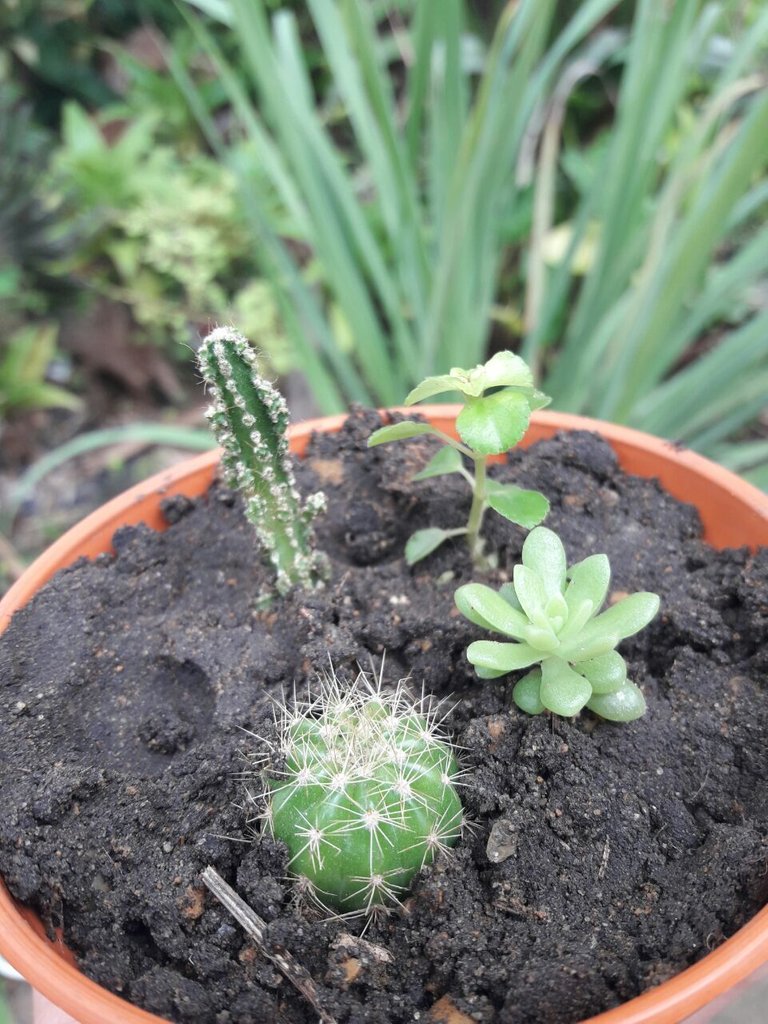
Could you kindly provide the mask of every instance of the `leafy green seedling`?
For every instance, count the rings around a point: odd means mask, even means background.
[[[620,640],[641,631],[659,611],[659,596],[644,591],[626,597],[599,615],[609,589],[610,567],[606,554],[595,554],[566,569],[566,554],[558,535],[541,526],[529,534],[523,545],[522,564],[515,566],[512,584],[505,585],[499,592],[480,584],[463,585],[455,593],[456,604],[464,616],[477,625],[513,638],[516,642],[475,641],[466,652],[481,678],[494,678],[516,670],[533,667],[514,687],[513,699],[520,709],[534,715],[547,710],[563,716],[574,716],[585,706],[605,719],[625,722],[638,718],[647,710],[642,691],[627,678],[627,665],[615,648]]]
[[[528,429],[531,412],[547,405],[550,399],[534,387],[530,369],[520,357],[507,351],[495,354],[489,361],[470,370],[455,368],[446,375],[428,377],[406,396],[405,405],[411,405],[446,392],[457,391],[464,397],[464,407],[455,421],[460,442],[427,423],[405,421],[377,429],[368,440],[369,446],[425,435],[436,436],[445,445],[413,479],[418,480],[459,472],[472,488],[472,501],[466,526],[453,529],[427,528],[414,532],[406,546],[406,560],[410,565],[427,556],[450,537],[466,536],[473,563],[478,570],[487,568],[481,531],[484,514],[489,507],[511,522],[530,529],[542,521],[548,513],[549,503],[541,493],[491,480],[487,473],[488,456],[501,454],[518,444]],[[465,470],[462,455],[473,462],[473,474]]]
[[[291,872],[298,878],[300,890],[325,908],[347,914],[370,913],[397,903],[417,872],[455,844],[463,829],[463,809],[455,788],[461,769],[432,712],[414,702],[400,683],[393,693],[385,693],[362,673],[353,686],[344,689],[333,674],[324,678],[319,698],[307,704],[281,708],[276,718],[281,769],[268,771],[265,828],[289,847]]]
[[[229,327],[215,329],[204,341],[198,351],[198,363],[212,398],[207,416],[223,452],[222,465],[227,481],[244,494],[246,512],[275,569],[277,590],[282,593],[296,585],[307,590],[319,582],[325,568],[325,558],[313,549],[312,519],[326,506],[323,493],[311,495],[303,505],[296,487],[287,443],[288,410],[282,395],[258,373],[256,354],[245,338]]]

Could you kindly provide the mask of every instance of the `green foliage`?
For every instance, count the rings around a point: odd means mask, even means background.
[[[610,0],[592,0],[582,6],[549,54],[545,48],[555,0],[529,0],[506,7],[487,54],[477,40],[478,60],[468,60],[464,4],[459,0],[408,5],[412,13],[402,91],[395,92],[389,70],[393,54],[369,4],[312,0],[308,5],[329,77],[328,106],[318,106],[295,14],[283,8],[270,17],[264,0],[232,0],[201,4],[209,13],[230,25],[241,49],[240,62],[227,60],[201,18],[190,10],[189,20],[214,64],[260,176],[248,175],[241,146],[234,151],[219,125],[207,115],[199,87],[181,66],[171,68],[223,164],[231,167],[236,153],[245,209],[257,241],[260,267],[278,291],[286,329],[323,410],[333,411],[351,399],[390,406],[421,378],[449,366],[483,361],[495,281],[503,253],[499,228],[519,196],[514,173],[530,118],[564,58],[613,6]],[[314,279],[299,254],[310,248]],[[353,344],[340,345],[339,324],[343,324]],[[337,115],[339,102],[344,114],[340,131]]]
[[[4,5],[0,14],[0,29],[15,60],[21,64],[30,78],[39,120],[51,125],[55,123],[60,95],[76,96],[85,102],[100,104],[114,96],[92,63],[97,47],[97,35],[88,23],[88,10],[92,5],[92,0],[15,0]]]
[[[9,62],[23,69],[20,75],[14,66],[3,68],[4,74],[25,82],[25,90],[34,104],[37,121],[51,127],[57,125],[61,104],[70,98],[94,108],[113,101],[116,97],[103,72],[103,56],[109,37],[124,38],[131,30],[148,21],[169,31],[180,22],[175,7],[164,0],[136,0],[128,5],[121,0],[9,0],[0,7],[0,33]]]
[[[319,96],[302,48],[305,33],[293,13],[258,0],[193,0],[231,30],[241,49],[240,62],[226,57],[196,11],[187,14],[251,150],[244,151],[207,113],[204,88],[179,66],[175,76],[221,162],[236,169],[262,269],[279,294],[286,332],[322,407],[330,412],[354,400],[389,406],[411,385],[452,365],[483,361],[492,323],[540,374],[557,407],[636,424],[743,467],[744,459],[732,442],[763,408],[768,385],[764,283],[768,262],[765,231],[768,103],[764,73],[768,13],[753,3],[744,22],[728,4],[591,1],[557,6],[547,0],[504,5],[488,48],[468,29],[467,6],[462,0],[405,5],[396,87],[392,86],[390,40],[367,4],[313,0],[308,5],[329,82]],[[604,103],[615,84],[620,96],[615,108]],[[632,14],[632,27],[616,29]]]
[[[472,623],[513,638],[517,642],[477,641],[470,644],[466,654],[482,678],[494,678],[526,667],[531,669],[514,687],[513,696],[518,707],[532,715],[547,710],[563,716],[574,716],[585,706],[605,719],[624,722],[640,717],[647,708],[641,690],[627,678],[626,664],[615,648],[620,640],[641,631],[659,611],[659,596],[646,592],[629,595],[598,615],[609,590],[610,564],[605,554],[593,555],[566,569],[566,554],[558,535],[542,526],[529,533],[523,546],[522,564],[515,566],[512,586],[505,586],[499,593],[481,584],[469,584],[458,588],[455,597],[458,608]]]
[[[448,530],[429,528],[416,531],[406,545],[406,561],[411,564],[427,556],[450,537],[465,535],[476,568],[486,567],[480,532],[485,512],[489,507],[508,520],[529,530],[541,522],[549,511],[549,502],[539,493],[489,479],[487,473],[488,456],[502,454],[519,443],[528,429],[531,412],[547,405],[550,399],[534,387],[531,371],[521,358],[509,352],[499,352],[484,364],[467,371],[459,368],[452,369],[449,374],[427,378],[408,394],[405,403],[411,405],[448,392],[457,392],[464,398],[464,406],[455,422],[462,444],[426,423],[406,422],[388,425],[375,431],[368,440],[368,447],[426,434],[438,437],[445,445],[413,479],[418,480],[459,472],[472,488],[472,502],[466,527]],[[474,473],[464,470],[462,455],[471,460]]]
[[[57,407],[75,408],[79,403],[73,395],[47,381],[48,368],[56,355],[57,327],[47,318],[54,298],[61,300],[62,287],[56,288],[56,264],[73,244],[62,204],[45,193],[43,181],[47,168],[51,142],[49,134],[34,123],[29,104],[22,101],[17,89],[0,83],[0,297],[0,417],[22,409]]]
[[[81,212],[83,241],[68,269],[79,276],[88,277],[91,289],[128,304],[143,333],[154,341],[188,342],[191,325],[229,318],[236,311],[243,314],[238,321],[253,333],[274,308],[271,292],[252,293],[253,266],[249,239],[241,224],[234,177],[201,153],[181,159],[171,146],[158,145],[159,118],[155,113],[136,118],[114,142],[108,142],[98,122],[73,103],[64,107],[62,147],[55,162],[59,180]],[[285,365],[284,346],[277,326],[259,338],[265,350]]]
[[[563,73],[561,91],[543,132],[536,176],[536,213],[528,266],[528,334],[521,353],[534,365],[545,369],[544,384],[558,408],[600,416],[682,441],[733,466],[744,465],[737,445],[725,442],[740,434],[764,406],[768,386],[768,316],[763,292],[768,265],[768,241],[760,226],[768,206],[766,175],[768,168],[768,97],[763,66],[768,45],[768,12],[753,6],[748,31],[733,18],[732,5],[692,2],[665,7],[650,0],[640,0],[623,52],[584,52],[587,74],[596,74],[618,55],[624,64],[614,123],[587,148],[562,147],[564,106],[579,76],[574,65]],[[562,189],[561,167],[577,187],[576,202],[565,209],[557,191]],[[547,252],[553,230],[560,232],[560,253]]]
[[[210,432],[204,429],[189,428],[154,422],[135,421],[120,426],[89,431],[78,434],[70,440],[47,451],[33,462],[18,478],[3,509],[5,520],[11,523],[24,503],[33,497],[35,489],[46,476],[71,460],[98,449],[138,442],[144,445],[160,445],[199,452],[211,450],[214,445]]]
[[[75,396],[61,388],[47,382],[46,377],[49,366],[55,355],[58,329],[55,324],[48,322],[39,322],[21,327],[9,336],[0,347],[0,417],[16,410],[54,407],[74,409],[81,403]]]
[[[307,705],[282,709],[277,721],[282,768],[268,774],[266,828],[289,847],[291,871],[299,880],[301,890],[324,907],[343,913],[368,913],[395,905],[418,871],[455,844],[463,828],[463,811],[455,786],[460,773],[457,762],[433,715],[414,702],[400,683],[392,694],[373,686],[362,673],[352,688],[342,688],[334,676],[324,678],[320,697]]]
[[[0,84],[0,229],[0,297],[2,304],[0,327],[5,334],[25,312],[40,313],[46,310],[45,288],[50,287],[56,264],[73,245],[74,240],[67,226],[65,212],[60,201],[48,194],[45,182],[52,142],[50,134],[33,122],[29,104],[23,101],[18,90],[6,84]]]
[[[295,484],[286,435],[288,412],[284,399],[258,372],[256,355],[244,337],[227,327],[215,329],[205,340],[198,351],[198,363],[213,400],[207,414],[217,440],[223,449],[222,466],[229,482],[244,494],[246,512],[275,569],[277,589],[283,593],[293,586],[309,588],[318,582],[324,566],[324,558],[312,548],[312,520],[325,506],[324,496],[319,493],[311,496],[303,506]]]

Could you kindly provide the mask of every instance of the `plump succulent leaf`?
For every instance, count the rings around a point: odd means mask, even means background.
[[[476,665],[475,668],[476,674],[478,678],[486,680],[495,679],[507,674],[508,674],[506,670],[491,669]]]
[[[547,603],[548,595],[541,577],[527,566],[520,564],[514,567],[513,576],[515,591],[524,613],[535,627],[549,631],[549,621],[546,614],[545,607]]]
[[[540,693],[542,678],[541,669],[537,667],[529,672],[520,680],[515,685],[512,696],[514,701],[520,709],[529,714],[534,715],[539,714],[546,710],[545,706],[542,702]]]
[[[620,639],[626,638],[635,634],[645,627],[655,616],[659,610],[660,600],[657,594],[645,592],[639,592],[624,598],[591,621],[585,629],[583,635],[585,639],[601,633],[613,633]]]
[[[573,664],[577,664],[594,659],[614,649],[621,639],[618,634],[599,631],[588,633],[589,625],[582,632],[569,642],[561,646],[560,655]]]
[[[526,631],[526,641],[543,655],[555,652],[559,650],[559,640],[554,629],[549,626],[544,627],[540,626],[530,625]]]
[[[499,589],[498,593],[510,606],[519,611],[523,611],[518,599],[512,582],[505,582]]]
[[[429,461],[424,468],[412,477],[413,482],[458,472],[462,469],[463,464],[461,455],[456,449],[449,446],[445,446],[439,450]]]
[[[623,657],[614,649],[593,659],[579,663],[578,670],[590,683],[594,694],[608,694],[617,692],[624,684],[627,678],[627,667]]]
[[[584,677],[575,671],[561,658],[551,657],[543,660],[541,665],[542,677],[540,693],[540,699],[545,708],[564,717],[570,717],[582,710],[592,696],[592,687]]]
[[[457,417],[456,428],[462,441],[474,451],[482,455],[502,454],[518,444],[528,429],[530,418],[530,405],[525,395],[519,392],[504,390],[486,396],[475,398],[468,397],[466,404]]]
[[[598,611],[606,599],[610,582],[610,564],[606,554],[595,554],[572,566],[568,571],[569,581],[565,590],[565,599],[568,605],[571,615],[575,614],[584,601],[590,601],[595,614]]]
[[[481,584],[468,584],[458,588],[455,594],[456,605],[464,616],[474,623],[483,627],[517,639],[524,639],[527,624],[526,618],[523,613],[514,609],[500,594],[489,587]]]
[[[566,577],[566,554],[560,538],[554,531],[542,527],[532,531],[525,540],[522,551],[522,564],[540,577],[545,593],[549,596],[562,593]]]
[[[637,719],[645,713],[647,706],[643,693],[635,684],[628,680],[615,692],[602,694],[594,693],[587,705],[594,713],[610,721],[627,722]]]
[[[541,654],[528,644],[513,644],[491,641],[475,641],[467,648],[467,655],[470,662],[476,666],[497,672],[501,674],[530,666],[541,660]]]
[[[542,522],[549,512],[550,504],[544,495],[538,492],[524,489],[512,484],[505,484],[495,481],[489,481],[486,488],[488,506],[509,521],[530,530]]]

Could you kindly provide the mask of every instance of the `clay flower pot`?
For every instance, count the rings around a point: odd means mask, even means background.
[[[545,439],[562,430],[589,430],[601,433],[616,451],[624,471],[646,477],[657,477],[672,495],[697,507],[703,523],[705,539],[715,547],[768,545],[768,498],[758,490],[700,456],[637,431],[573,415],[537,412],[523,444]],[[131,489],[93,513],[54,544],[31,567],[0,602],[0,633],[14,612],[25,604],[53,574],[83,556],[91,557],[111,549],[111,537],[118,527],[143,522],[154,528],[163,528],[160,501],[172,494],[199,495],[205,492],[216,474],[219,453],[213,451],[183,463]],[[32,986],[83,1024],[159,1024],[159,1018],[126,1002],[86,978],[75,966],[74,958],[61,941],[49,942],[36,915],[15,902],[0,882],[0,953],[28,979]],[[590,1018],[589,1024],[676,1024],[726,991],[768,960],[768,906],[722,945],[688,969],[621,1006]],[[291,449],[301,457],[313,431],[337,432],[344,419],[343,415],[300,423],[290,430]],[[444,432],[452,433],[458,406],[433,406],[418,409]]]

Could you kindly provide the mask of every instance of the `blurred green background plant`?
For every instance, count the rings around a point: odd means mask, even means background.
[[[687,443],[743,471],[768,457],[766,442],[740,443],[739,436],[763,409],[768,385],[768,313],[765,301],[768,237],[760,228],[765,216],[768,157],[768,13],[753,5],[638,2],[628,29],[611,24],[611,16],[630,6],[605,0],[585,0],[564,21],[554,0],[504,6],[489,44],[470,32],[465,3],[418,4],[398,38],[399,60],[383,44],[393,30],[391,5],[309,0],[308,7],[329,73],[319,96],[302,48],[299,18],[283,9],[269,19],[265,4],[236,0],[187,0],[231,28],[241,47],[237,60],[228,59],[198,16],[187,16],[225,88],[238,130],[223,132],[202,104],[198,86],[178,63],[170,64],[214,152],[238,175],[262,270],[279,296],[286,330],[309,373],[319,405],[329,411],[352,399],[388,405],[424,375],[483,360],[489,346],[515,346],[536,367],[555,407],[624,422]],[[586,116],[582,86],[601,79],[607,101]]]
[[[369,0],[137,0],[8,0],[0,13],[0,131],[0,504],[24,516],[32,485],[76,455],[81,459],[123,431],[125,461],[153,437],[186,448],[207,444],[197,412],[200,396],[189,353],[213,324],[231,323],[257,340],[267,374],[290,378],[297,413],[338,410],[351,401],[395,403],[419,380],[509,348],[525,356],[557,408],[618,420],[692,446],[768,487],[768,127],[768,12],[758,0],[559,0]],[[16,520],[8,514],[0,526],[15,542]]]

